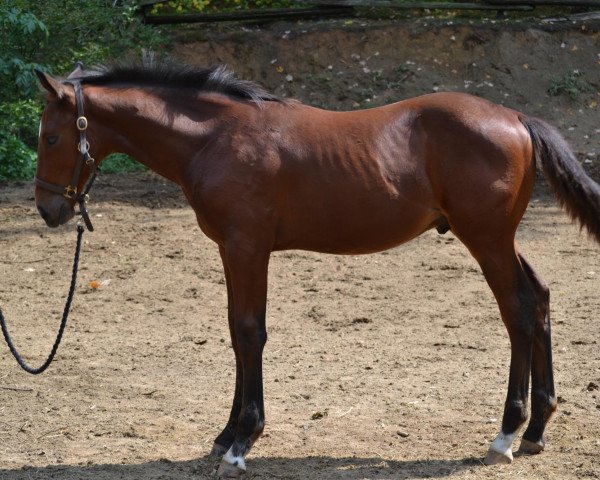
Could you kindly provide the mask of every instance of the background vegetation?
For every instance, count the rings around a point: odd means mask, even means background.
[[[169,36],[154,26],[145,25],[137,11],[139,3],[134,0],[54,0],[50,1],[28,0],[0,0],[0,100],[0,181],[10,179],[31,179],[35,171],[38,123],[43,107],[43,97],[39,90],[33,69],[37,68],[59,76],[69,72],[77,60],[81,60],[88,66],[134,54],[141,55],[143,51],[160,51],[169,48]],[[171,0],[153,5],[150,14],[195,13],[207,13],[258,8],[277,8],[294,6],[293,0]],[[551,95],[564,95],[576,99],[580,93],[589,91],[590,87],[578,70],[552,78],[548,91]],[[103,170],[109,172],[129,171],[144,168],[123,154],[105,160]],[[375,88],[379,79],[373,78]],[[388,18],[394,14],[387,11]]]
[[[166,2],[154,5],[150,13],[155,14],[186,13],[208,13],[251,9],[260,8],[284,8],[298,6],[293,0],[171,0]]]
[[[61,75],[71,70],[76,60],[82,59],[87,65],[99,64],[109,59],[133,53],[164,48],[167,42],[156,28],[144,25],[135,11],[135,1],[120,2],[115,6],[108,0],[81,1],[77,0],[56,0],[45,2],[37,0],[0,0],[0,115],[0,180],[32,178],[35,169],[38,123],[43,106],[43,97],[39,91],[33,69],[38,68],[53,74]],[[107,160],[103,168],[108,171],[138,169],[140,165],[122,155]]]

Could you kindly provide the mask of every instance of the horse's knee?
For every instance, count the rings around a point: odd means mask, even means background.
[[[247,347],[257,346],[261,349],[264,347],[267,341],[267,333],[264,320],[264,316],[248,316],[239,320],[236,324],[235,330],[238,347],[249,346]]]

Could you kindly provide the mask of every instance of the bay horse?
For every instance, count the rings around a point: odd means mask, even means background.
[[[495,297],[512,346],[508,386],[501,430],[490,446],[485,461],[489,464],[512,462],[512,442],[527,419],[528,385],[531,377],[531,417],[519,447],[522,453],[535,454],[544,450],[544,428],[557,406],[553,377],[548,288],[515,245],[515,233],[532,194],[537,164],[541,166],[560,204],[600,243],[600,186],[587,176],[559,132],[543,121],[474,96],[460,93],[435,93],[368,110],[345,112],[326,111],[275,96],[253,83],[237,79],[220,66],[204,69],[169,64],[145,66],[121,63],[86,72],[80,66],[64,80],[36,72],[48,96],[40,127],[35,197],[38,210],[49,228],[64,224],[74,216],[74,206],[94,169],[111,152],[125,152],[162,176],[180,185],[204,233],[217,244],[223,265],[228,297],[228,320],[236,363],[236,381],[229,421],[215,440],[211,454],[222,457],[218,472],[221,477],[236,478],[246,470],[246,456],[264,428],[262,354],[268,334],[265,327],[268,262],[272,251],[298,249],[335,254],[364,254],[392,248],[434,227],[441,233],[450,230],[465,245],[480,266]]]

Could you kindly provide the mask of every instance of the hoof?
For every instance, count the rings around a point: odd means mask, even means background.
[[[513,457],[511,452],[509,451],[507,455],[499,453],[493,450],[489,450],[484,460],[484,464],[487,465],[509,464],[513,461]]]
[[[542,439],[538,442],[533,442],[523,438],[517,453],[522,454],[528,455],[539,454],[544,450],[545,444],[544,440]]]
[[[220,465],[217,471],[217,478],[224,479],[237,479],[241,478],[247,472],[243,469],[229,463],[223,460]]]
[[[212,449],[210,453],[210,456],[215,457],[222,457],[227,452],[228,448],[224,446],[217,443],[214,443]]]

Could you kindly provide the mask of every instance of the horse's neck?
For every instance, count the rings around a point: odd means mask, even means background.
[[[94,107],[102,124],[104,153],[125,153],[159,174],[180,184],[185,172],[196,155],[207,144],[219,123],[218,106],[200,100],[191,95],[188,99],[172,96],[159,96],[145,90],[112,90],[99,93],[95,98]]]

